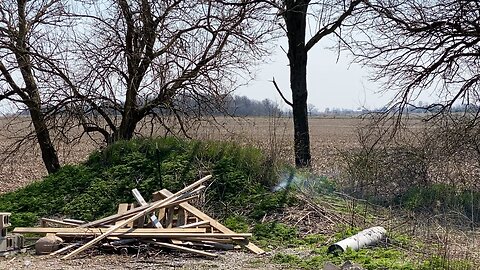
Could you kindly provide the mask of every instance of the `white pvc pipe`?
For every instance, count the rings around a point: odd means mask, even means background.
[[[352,236],[331,245],[328,249],[328,253],[337,253],[346,251],[349,248],[353,250],[359,250],[365,246],[373,244],[383,239],[386,234],[386,230],[382,227],[379,226],[366,229]]]

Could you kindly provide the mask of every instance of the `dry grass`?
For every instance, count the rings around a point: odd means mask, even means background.
[[[293,123],[291,118],[277,118],[260,117],[256,118],[217,118],[215,123],[208,121],[201,122],[191,134],[193,138],[205,140],[220,140],[233,141],[244,144],[253,144],[260,147],[282,159],[293,162]],[[7,119],[3,118],[0,122],[0,159],[2,163],[0,170],[0,194],[10,191],[39,179],[46,174],[38,147],[35,143],[29,143],[14,152],[12,156],[7,158],[5,152],[9,146],[23,136],[30,130],[28,118]],[[362,120],[351,118],[312,118],[310,122],[312,155],[314,171],[332,176],[337,173],[338,165],[336,158],[339,150],[343,150],[356,146],[356,129]],[[62,164],[73,164],[84,161],[90,152],[101,147],[101,140],[93,141],[86,137],[78,143],[70,145],[60,144],[58,148]],[[167,133],[160,127],[153,131],[153,136],[163,136]],[[140,131],[140,135],[146,136],[151,134],[150,128],[145,128]]]

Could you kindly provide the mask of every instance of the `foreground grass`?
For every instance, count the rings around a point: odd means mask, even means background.
[[[413,235],[401,233],[394,229],[397,225],[393,225],[387,233],[387,238],[374,246],[366,247],[357,251],[349,250],[340,254],[328,254],[329,245],[353,235],[361,230],[376,224],[385,218],[385,214],[389,214],[389,209],[380,207],[372,208],[361,202],[356,202],[354,210],[347,200],[328,194],[317,194],[315,200],[318,201],[327,202],[330,207],[328,211],[343,213],[346,219],[352,216],[353,211],[356,217],[354,223],[360,224],[361,228],[346,224],[337,224],[336,228],[327,234],[311,234],[303,235],[299,233],[296,227],[279,222],[270,222],[256,225],[254,229],[255,238],[261,246],[275,254],[270,260],[274,263],[285,265],[290,269],[322,269],[326,262],[341,265],[347,261],[354,262],[369,270],[378,269],[411,270],[415,269],[426,270],[430,269],[435,270],[447,269],[454,270],[460,270],[479,269],[474,257],[453,257],[444,253],[447,248],[438,243],[434,243]],[[451,231],[453,234],[462,232]],[[399,223],[404,221],[398,220]]]

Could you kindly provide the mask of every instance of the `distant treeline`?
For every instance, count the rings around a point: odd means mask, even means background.
[[[175,110],[179,113],[191,114],[193,112],[197,112],[197,114],[224,115],[243,117],[248,116],[283,116],[288,117],[292,115],[291,109],[282,109],[278,103],[269,99],[257,100],[241,95],[226,95],[220,99],[216,97],[198,99],[183,96],[175,98],[174,105]],[[359,108],[355,109],[335,108],[327,108],[322,112],[312,104],[308,104],[308,113],[310,116],[329,115],[358,115],[371,112],[379,113],[391,111],[390,112],[397,110],[394,108],[383,107],[371,110]],[[412,113],[433,113],[441,111],[442,107],[438,105],[419,102],[419,105],[406,105],[403,112]],[[450,107],[450,112],[455,112],[478,111],[479,107],[475,105],[459,105]],[[172,108],[160,107],[153,111],[159,114],[168,115],[172,113]],[[110,113],[119,115],[121,113],[113,109],[105,109],[111,107],[107,104],[104,104],[104,109]],[[18,114],[25,115],[29,115],[28,110],[19,110]],[[82,109],[87,114],[93,111],[88,106]],[[58,111],[60,115],[66,111]],[[43,108],[49,108],[54,106],[46,106]]]

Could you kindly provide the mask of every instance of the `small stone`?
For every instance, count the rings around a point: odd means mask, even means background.
[[[59,249],[59,245],[64,242],[61,238],[53,235],[49,235],[51,236],[47,236],[40,238],[35,244],[35,248],[37,256],[38,255],[43,255],[48,254]]]
[[[341,270],[340,267],[337,266],[330,262],[326,262],[324,265],[323,270]]]
[[[361,266],[355,263],[349,262],[351,261],[347,261],[342,265],[341,270],[364,270]]]

